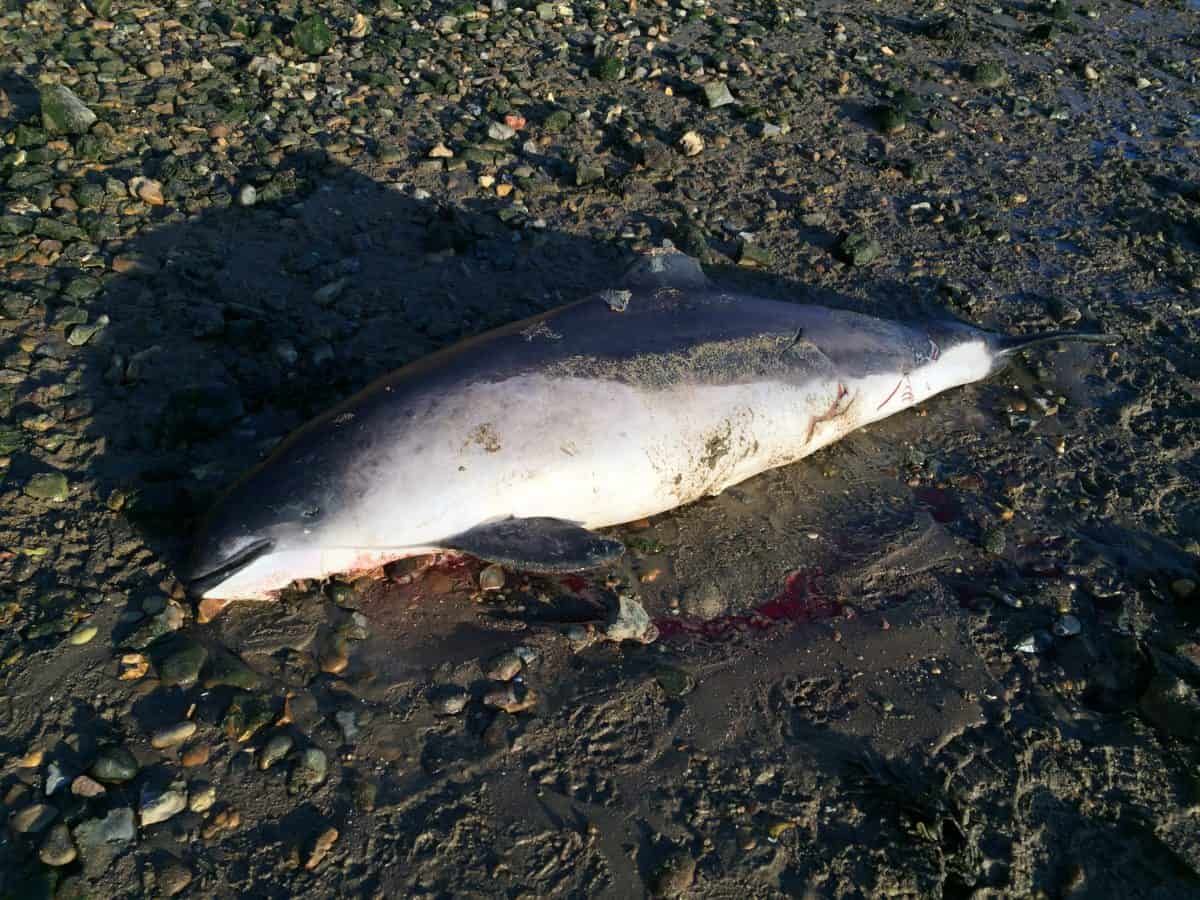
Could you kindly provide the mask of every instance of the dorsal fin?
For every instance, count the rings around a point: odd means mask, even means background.
[[[661,288],[672,288],[680,290],[694,290],[709,287],[709,281],[697,260],[679,251],[668,241],[664,241],[662,246],[642,255],[629,267],[621,281],[621,286],[628,289],[651,290]]]

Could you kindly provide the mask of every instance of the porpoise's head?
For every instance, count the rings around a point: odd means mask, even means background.
[[[327,492],[322,489],[318,470],[310,469],[308,478],[302,477],[305,468],[294,461],[270,461],[238,482],[218,500],[203,522],[184,576],[194,597],[225,600],[270,598],[271,594],[299,578],[321,577],[322,573],[319,531],[327,516]]]

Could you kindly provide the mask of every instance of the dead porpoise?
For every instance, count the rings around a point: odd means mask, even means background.
[[[714,494],[763,471],[797,461],[856,429],[1003,368],[1011,354],[1040,343],[1063,340],[1106,341],[1102,335],[1059,333],[1009,338],[956,322],[901,324],[846,311],[729,294],[711,285],[694,259],[668,250],[640,258],[619,288],[457,344],[398,370],[298,430],[220,500],[207,520],[189,571],[192,591],[207,600],[265,599],[294,580],[371,569],[397,559],[448,549],[532,572],[555,573],[590,569],[621,556],[623,545],[593,531],[654,515]]]

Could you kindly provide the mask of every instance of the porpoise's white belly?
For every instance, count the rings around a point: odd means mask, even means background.
[[[648,389],[614,381],[531,375],[466,387],[423,422],[419,416],[381,465],[354,473],[365,500],[324,530],[321,541],[330,546],[427,548],[484,522],[510,517],[555,517],[598,528],[648,517],[721,490],[767,469],[791,462],[837,439],[855,425],[826,415],[839,401],[839,381],[810,380],[799,386],[769,381],[718,386],[694,385]]]

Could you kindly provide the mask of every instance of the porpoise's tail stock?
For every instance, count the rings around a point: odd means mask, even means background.
[[[1016,354],[1035,347],[1053,343],[1066,342],[1079,342],[1109,345],[1117,344],[1121,340],[1117,336],[1100,333],[1065,331],[1057,331],[1025,336],[997,336],[995,344],[995,354],[997,361],[1010,359]]]

